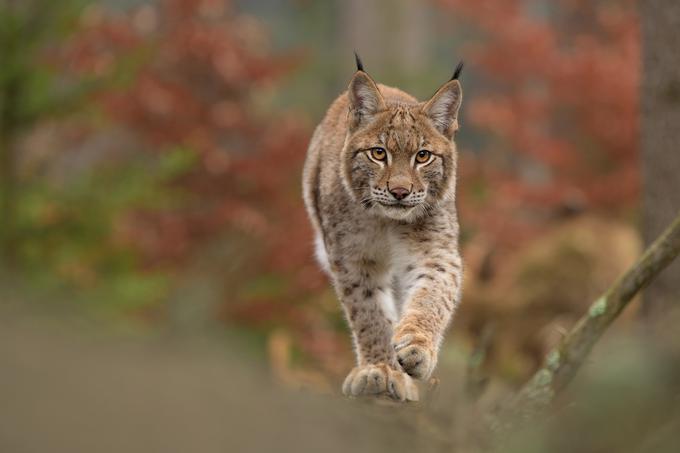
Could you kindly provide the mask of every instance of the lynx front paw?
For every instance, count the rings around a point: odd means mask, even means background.
[[[419,379],[427,379],[433,371],[436,363],[436,354],[435,349],[431,342],[419,336],[411,334],[400,336],[395,336],[393,342],[399,364],[401,365],[404,371],[414,378]]]
[[[355,367],[349,374],[345,380],[343,386],[343,393],[347,396],[352,396],[356,397],[373,395],[377,396],[384,395],[399,401],[418,401],[418,390],[416,385],[410,377],[400,370],[395,370],[384,364],[378,364],[376,365],[366,365]]]

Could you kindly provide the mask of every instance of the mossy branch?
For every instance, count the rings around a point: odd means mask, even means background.
[[[667,230],[643,253],[640,259],[599,298],[592,304],[588,311],[562,340],[559,345],[548,354],[544,364],[502,411],[501,419],[510,420],[507,416],[523,419],[530,418],[538,414],[553,400],[554,396],[572,380],[593,347],[606,330],[639,291],[645,287],[680,254],[680,212]]]

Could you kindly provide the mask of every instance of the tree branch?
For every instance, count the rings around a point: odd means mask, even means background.
[[[638,261],[598,299],[592,304],[588,311],[562,340],[558,346],[549,353],[543,366],[524,386],[502,411],[501,416],[504,420],[510,420],[507,415],[521,419],[531,418],[541,412],[553,399],[556,393],[566,386],[573,378],[595,344],[610,325],[638,292],[645,287],[667,266],[680,254],[680,212],[674,221],[654,243],[650,245]]]

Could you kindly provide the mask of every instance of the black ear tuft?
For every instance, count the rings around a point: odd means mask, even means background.
[[[363,63],[362,62],[359,56],[355,50],[354,54],[357,67],[357,70],[360,71],[364,71]]]
[[[460,61],[456,67],[453,74],[452,78],[449,80],[458,80],[460,76],[464,66],[464,62],[462,61]]]

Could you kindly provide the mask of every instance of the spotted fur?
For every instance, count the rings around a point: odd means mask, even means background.
[[[344,382],[343,393],[353,396],[384,394],[398,400],[415,400],[419,397],[412,378],[425,379],[431,375],[446,328],[460,299],[463,267],[458,248],[459,229],[455,204],[457,152],[454,140],[462,91],[457,77],[444,84],[428,102],[420,102],[398,89],[376,84],[363,70],[358,70],[345,93],[335,100],[312,137],[304,170],[303,180],[305,204],[316,233],[317,256],[333,282],[353,335],[357,364]],[[429,152],[430,159],[421,163],[415,157],[420,150]]]

